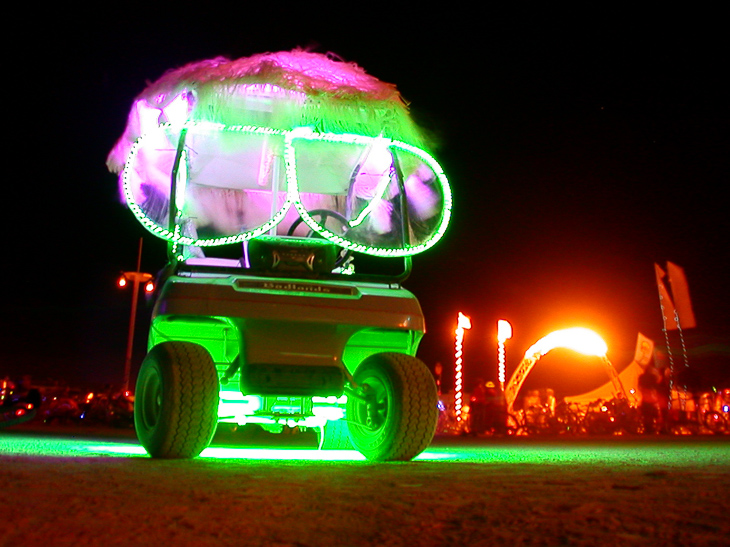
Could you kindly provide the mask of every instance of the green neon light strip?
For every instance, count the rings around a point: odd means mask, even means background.
[[[181,218],[184,205],[188,177],[187,160],[187,151],[183,149],[182,151],[180,163],[182,167],[178,172],[178,176],[176,196],[176,204],[177,216]]]
[[[189,121],[184,124],[185,129],[193,127],[209,131],[223,131],[273,135],[282,135],[284,139],[284,153],[287,184],[287,191],[284,204],[269,221],[252,230],[229,236],[207,239],[197,239],[182,235],[177,227],[172,232],[147,216],[135,200],[130,179],[130,172],[144,142],[152,136],[154,132],[143,135],[132,145],[123,173],[123,186],[125,198],[130,209],[144,227],[155,236],[178,244],[204,247],[234,244],[260,236],[270,231],[282,221],[293,204],[305,223],[315,232],[339,246],[356,252],[383,257],[398,257],[414,255],[427,250],[442,238],[451,218],[452,196],[450,185],[441,167],[433,157],[421,149],[403,142],[379,137],[370,137],[353,134],[314,133],[310,128],[302,127],[289,132],[266,127],[235,125],[228,126],[218,123]],[[395,150],[400,150],[413,154],[429,166],[440,182],[443,194],[443,212],[441,220],[433,235],[426,241],[417,245],[399,249],[377,247],[356,243],[331,232],[314,220],[301,202],[296,169],[296,153],[294,143],[296,139],[363,145],[381,144]],[[167,124],[158,125],[157,132],[178,131],[182,128]],[[354,226],[363,220],[356,218]]]

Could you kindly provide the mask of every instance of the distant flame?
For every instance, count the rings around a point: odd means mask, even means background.
[[[503,342],[512,338],[512,325],[508,321],[504,320],[498,320],[498,331],[497,338],[499,342]]]
[[[470,317],[469,317],[465,315],[461,312],[459,312],[458,317],[458,328],[463,329],[471,329],[471,324]]]
[[[590,356],[605,357],[608,350],[607,345],[603,339],[596,333],[588,329],[579,327],[566,329],[552,332],[541,339],[528,349],[525,355],[525,359],[543,356],[553,349],[558,348],[566,348]]]

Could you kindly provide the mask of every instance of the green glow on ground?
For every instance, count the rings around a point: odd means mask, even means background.
[[[102,442],[90,439],[42,438],[27,436],[13,436],[9,437],[0,437],[0,455],[20,456],[61,457],[67,458],[97,456],[126,457],[147,457],[146,452],[142,446],[137,443],[124,441],[116,442]],[[267,448],[223,447],[211,446],[202,452],[201,457],[208,459],[277,460],[306,461],[365,461],[364,457],[356,450],[328,450],[320,451],[315,448]],[[428,451],[418,456],[419,460],[439,460],[452,458],[452,454],[435,451]]]
[[[454,439],[444,443],[437,442],[416,459],[438,463],[456,462],[489,465],[519,464],[524,465],[636,466],[682,467],[688,464],[727,467],[730,460],[730,438],[685,439],[675,438],[656,439],[652,438],[626,440],[618,439],[571,441],[526,442],[517,440],[464,442]],[[102,441],[90,438],[32,436],[27,434],[0,435],[0,457],[44,457],[59,458],[118,457],[147,458],[144,450],[135,440]],[[365,461],[361,454],[353,450],[333,450],[319,451],[315,448],[264,448],[211,446],[200,456],[204,459],[355,462]]]

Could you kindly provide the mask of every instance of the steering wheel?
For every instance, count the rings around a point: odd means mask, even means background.
[[[323,226],[325,226],[327,219],[330,218],[334,219],[344,227],[349,227],[349,222],[342,214],[334,210],[322,209],[313,209],[307,213],[313,217],[318,217],[318,223]],[[342,266],[350,257],[352,253],[349,249],[348,251],[344,253],[340,252],[340,256],[335,263],[335,268]],[[296,230],[303,221],[305,220],[300,216],[292,224],[287,232],[287,236],[293,236]],[[307,237],[320,237],[311,227]]]

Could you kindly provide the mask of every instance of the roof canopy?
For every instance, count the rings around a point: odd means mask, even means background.
[[[137,96],[124,134],[110,154],[108,164],[111,171],[122,172],[124,197],[140,221],[158,237],[195,246],[228,244],[275,230],[291,213],[302,218],[309,228],[342,246],[364,253],[386,256],[415,254],[431,246],[444,232],[450,216],[451,193],[439,164],[424,149],[424,137],[409,116],[407,106],[395,87],[369,75],[357,65],[336,60],[330,56],[297,50],[290,52],[268,53],[232,61],[222,58],[196,62],[167,73]],[[335,230],[307,213],[313,209],[336,211],[342,218]],[[285,233],[292,222],[284,222],[279,233]],[[169,212],[170,197],[174,195],[174,213]]]

